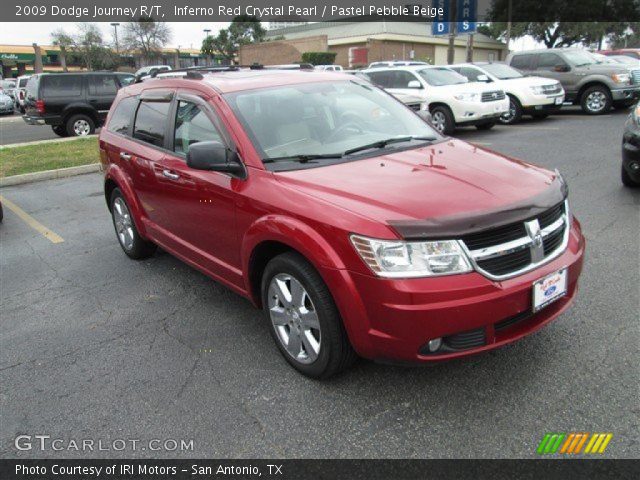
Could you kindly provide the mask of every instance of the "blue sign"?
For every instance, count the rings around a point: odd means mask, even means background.
[[[433,0],[433,7],[443,10],[443,15],[436,16],[432,23],[432,35],[444,35],[449,34],[450,30],[449,15],[449,0]]]
[[[457,22],[456,27],[457,33],[463,34],[468,33],[474,33],[477,29],[477,0],[457,0],[456,17]]]

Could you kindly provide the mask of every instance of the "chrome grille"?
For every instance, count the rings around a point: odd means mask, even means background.
[[[561,88],[560,84],[556,83],[557,84],[545,85],[542,86],[542,90],[544,94],[549,95],[557,94],[561,92]]]
[[[549,209],[536,217],[526,221],[515,223],[463,237],[462,241],[477,271],[494,280],[502,280],[529,271],[561,254],[568,244],[569,224],[568,203],[565,201]]]
[[[640,84],[640,69],[636,69],[631,71],[631,83],[634,84]]]
[[[498,91],[493,91],[483,92],[481,98],[482,102],[487,102],[503,100],[505,97],[505,92],[500,90],[496,90]]]

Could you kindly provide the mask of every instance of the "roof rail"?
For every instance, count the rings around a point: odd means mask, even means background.
[[[171,70],[163,70],[153,69],[146,75],[136,78],[136,83],[140,83],[145,78],[163,78],[170,77],[177,73],[185,73],[186,78],[195,79],[203,79],[202,73],[213,72],[228,72],[239,71],[244,69],[255,70],[313,70],[314,66],[308,63],[280,65],[263,65],[255,63],[250,65],[228,65],[193,67]]]

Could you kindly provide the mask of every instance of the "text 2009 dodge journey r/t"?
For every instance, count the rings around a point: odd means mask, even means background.
[[[157,245],[262,307],[277,347],[292,366],[308,376],[325,378],[347,367],[358,356],[388,362],[431,363],[486,351],[516,340],[543,327],[569,307],[576,294],[585,245],[579,222],[570,213],[565,182],[559,174],[438,134],[414,112],[370,83],[339,73],[279,70],[234,69],[222,72],[179,72],[121,89],[100,136],[101,159],[105,170],[105,193],[120,244],[128,256],[137,259],[152,255]]]

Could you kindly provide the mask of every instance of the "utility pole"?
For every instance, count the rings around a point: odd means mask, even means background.
[[[457,22],[456,23],[457,11],[457,5],[456,0],[449,0],[449,18],[450,22],[449,37],[449,42],[447,56],[447,62],[449,65],[455,63],[455,42]]]
[[[470,63],[473,62],[473,53],[474,35],[475,34],[471,33],[468,36],[467,40],[466,53],[466,62]]]
[[[110,24],[113,28],[114,26],[114,37],[115,43],[116,53],[119,54],[119,47],[118,40],[117,27],[121,24],[119,23],[115,22]]]

